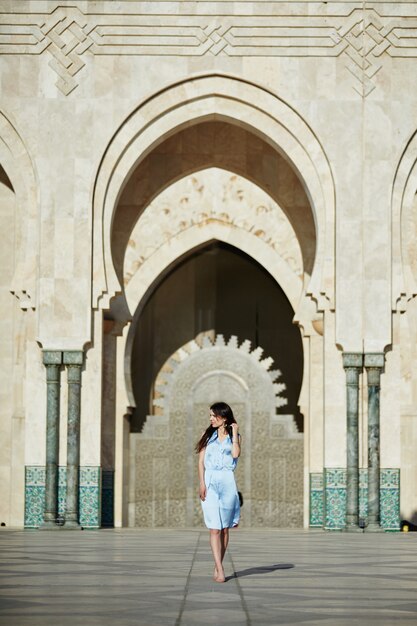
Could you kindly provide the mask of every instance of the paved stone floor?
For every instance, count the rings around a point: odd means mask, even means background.
[[[417,533],[363,534],[325,533],[321,531],[233,530],[226,562],[227,583],[219,584],[212,581],[212,565],[206,532],[195,530],[125,530],[89,531],[0,531],[0,624],[6,626],[110,626],[277,625],[330,626],[359,625],[417,625]]]

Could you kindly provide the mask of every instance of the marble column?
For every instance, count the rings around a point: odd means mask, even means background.
[[[359,415],[359,378],[363,365],[363,355],[360,353],[343,353],[343,365],[346,373],[347,413],[347,503],[346,530],[350,532],[361,532],[359,525],[359,431],[358,427]]]
[[[81,370],[83,363],[83,351],[65,351],[63,354],[63,361],[67,369],[68,397],[67,451],[67,495],[65,521],[65,529],[79,529],[79,471],[80,449],[80,412],[81,390]]]
[[[47,397],[46,434],[46,464],[45,487],[45,504],[44,521],[41,527],[43,529],[57,528],[56,523],[58,512],[58,473],[59,451],[59,429],[60,407],[60,370],[62,362],[62,352],[43,350],[43,362],[46,368]]]
[[[371,353],[365,355],[365,367],[367,371],[368,393],[368,523],[365,531],[374,532],[382,531],[380,524],[380,379],[385,359],[383,353]]]

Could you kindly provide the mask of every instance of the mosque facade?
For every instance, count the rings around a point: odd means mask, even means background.
[[[0,6],[0,221],[1,376],[0,521],[6,527],[32,528],[169,527],[186,528],[203,525],[197,490],[195,444],[208,421],[210,403],[228,401],[239,423],[243,445],[236,478],[243,498],[242,526],[336,530],[397,531],[403,518],[417,523],[417,90],[417,2],[216,0],[211,1],[7,0]]]

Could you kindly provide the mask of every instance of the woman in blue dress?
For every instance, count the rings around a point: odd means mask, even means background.
[[[222,402],[217,402],[210,407],[210,425],[203,434],[196,446],[196,451],[199,455],[198,469],[199,475],[199,494],[201,501],[205,523],[210,532],[210,543],[215,565],[213,580],[220,583],[225,582],[225,576],[222,564],[229,539],[229,528],[238,526],[240,515],[240,504],[234,474],[241,448],[241,443],[237,424],[230,406]]]

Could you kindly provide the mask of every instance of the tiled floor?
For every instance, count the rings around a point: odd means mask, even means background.
[[[194,530],[126,530],[91,531],[0,531],[0,624],[6,626],[118,626],[267,625],[339,626],[361,625],[396,626],[417,624],[417,533],[363,534],[326,533],[319,531],[236,530],[232,532],[230,551],[226,560],[226,574],[230,577],[225,584],[214,583],[211,578],[213,569],[208,544],[207,532]]]

